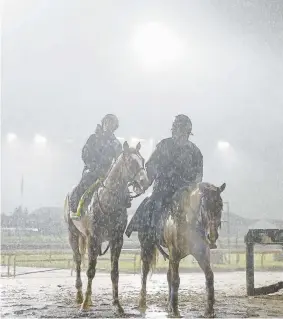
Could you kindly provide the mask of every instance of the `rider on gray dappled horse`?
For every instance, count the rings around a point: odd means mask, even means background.
[[[119,122],[117,117],[112,114],[108,114],[102,119],[102,123],[97,125],[96,131],[88,139],[82,150],[82,158],[85,164],[81,180],[77,186],[73,190],[70,197],[71,211],[71,217],[75,219],[80,217],[77,211],[78,205],[81,198],[85,191],[94,183],[99,179],[104,177],[110,168],[113,161],[118,158],[122,151],[122,146],[118,139],[115,137],[114,132],[119,128]]]
[[[144,200],[138,209],[126,232],[127,236],[130,236],[132,231],[137,231],[141,224],[142,216],[145,210],[153,212],[152,227],[157,228],[162,227],[162,214],[166,206],[171,200],[174,193],[182,187],[201,182],[203,175],[203,157],[197,146],[189,140],[189,136],[192,135],[192,123],[188,116],[181,114],[175,117],[172,128],[172,137],[164,139],[157,145],[155,150],[146,164],[147,173],[151,184],[154,182],[152,195]],[[157,229],[156,233],[158,243],[160,240],[159,235],[161,231]]]

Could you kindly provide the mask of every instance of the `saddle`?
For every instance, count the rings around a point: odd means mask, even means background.
[[[157,210],[158,203],[155,203],[150,197],[146,197],[140,205],[129,223],[125,233],[129,238],[132,232],[145,231],[153,230],[157,233],[161,233],[166,219],[173,208],[174,205],[180,203],[181,198],[184,191],[191,192],[195,186],[195,184],[191,184],[183,187],[176,191],[171,198],[162,202],[161,205]]]
[[[170,209],[171,200],[163,203],[157,203],[153,201],[150,197],[146,197],[140,205],[129,223],[125,233],[129,238],[133,232],[139,232],[137,231],[145,232],[152,231],[156,232],[162,225]],[[157,209],[158,204],[162,206]]]

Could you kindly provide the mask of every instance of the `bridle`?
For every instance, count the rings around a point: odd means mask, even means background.
[[[134,152],[136,153],[132,153],[138,156],[141,160],[142,161],[142,165],[137,171],[130,179],[129,184],[133,183],[134,182],[137,175],[143,170],[145,170],[144,161],[143,157],[141,156],[139,152]],[[131,171],[129,170],[127,164],[126,166],[126,161],[124,153],[122,156],[123,156],[123,161],[128,174],[130,175]]]
[[[145,170],[145,161],[143,157],[141,156],[139,152],[135,152],[134,154],[138,156],[141,160],[142,161],[142,165],[133,176],[129,182],[128,185],[129,186],[136,184],[134,183],[138,184],[139,188],[144,191],[141,192],[141,193],[134,195],[130,195],[130,199],[134,199],[142,195],[145,191],[143,189],[136,180],[135,181],[137,175],[143,170]],[[131,173],[126,164],[125,165],[126,160],[124,160],[125,167],[126,169],[128,174],[130,174]]]
[[[202,192],[200,199],[200,202],[197,210],[193,211],[197,214],[194,215],[197,216],[196,219],[195,229],[200,233],[203,238],[207,237],[206,236],[206,230],[208,225],[210,224],[214,224],[216,222],[215,219],[217,217],[213,216],[210,216],[210,212],[209,209],[207,209],[206,205],[208,204],[205,202],[207,199],[207,195]],[[221,225],[221,220],[220,223],[219,228]]]
[[[132,177],[130,177],[130,182],[129,180],[128,185],[130,185],[134,183],[134,182],[139,183],[135,181],[136,176],[143,170],[145,169],[144,166],[144,160],[142,156],[141,156],[139,152],[136,152],[132,154],[134,154],[138,156],[141,160],[142,161],[142,165]],[[105,186],[104,182],[102,180],[100,183],[102,187],[108,191],[117,198],[119,198],[119,192],[113,190]],[[130,176],[131,172],[126,163],[127,161],[124,153],[123,152],[122,157],[123,164],[126,170],[128,175]],[[100,210],[104,213],[99,197],[99,188],[96,192],[97,199]],[[119,157],[118,157],[112,164],[109,170],[109,172],[112,170],[117,161],[118,161]],[[130,199],[132,199],[137,197],[141,195],[142,193],[134,196],[130,196]]]

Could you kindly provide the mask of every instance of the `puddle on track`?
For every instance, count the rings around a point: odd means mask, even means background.
[[[93,283],[93,306],[87,312],[79,313],[79,306],[75,304],[74,298],[76,293],[75,284],[75,277],[70,277],[70,271],[64,270],[59,270],[50,272],[29,274],[11,278],[1,278],[1,297],[2,301],[1,314],[2,318],[112,318],[119,317],[114,312],[112,306],[112,292],[110,275],[97,273]],[[245,297],[245,272],[240,272],[228,273],[215,273],[215,295],[216,299],[215,310],[216,317],[226,318],[271,317],[283,317],[283,291],[271,296],[251,297]],[[167,285],[166,274],[156,274],[149,278],[147,288],[147,311],[142,315],[137,308],[140,288],[140,275],[120,274],[119,287],[120,302],[125,311],[124,318],[152,318],[156,319],[168,317],[166,310],[167,300]],[[179,307],[181,315],[186,318],[203,317],[205,305],[205,282],[203,273],[191,273],[189,274],[181,274],[181,282],[179,292]],[[261,286],[283,280],[283,274],[279,272],[258,272],[255,277],[256,285]],[[86,277],[83,273],[84,289],[86,286]],[[36,271],[34,268],[28,271]],[[22,269],[23,273],[27,269]]]

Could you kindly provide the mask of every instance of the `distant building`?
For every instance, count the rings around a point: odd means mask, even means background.
[[[260,219],[262,220],[259,220],[249,226],[249,229],[283,229],[280,225],[275,224],[268,221],[264,219]]]

